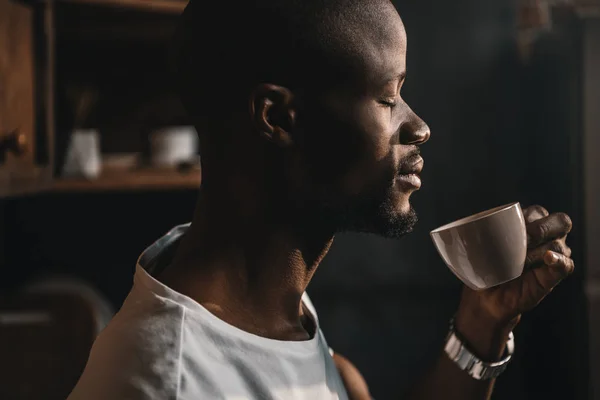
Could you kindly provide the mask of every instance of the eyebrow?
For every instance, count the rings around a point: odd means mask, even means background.
[[[384,84],[387,83],[397,80],[400,82],[402,82],[406,77],[406,71],[404,71],[399,74],[396,74],[387,78],[383,81]]]

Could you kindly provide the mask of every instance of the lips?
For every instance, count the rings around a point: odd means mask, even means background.
[[[401,167],[395,180],[400,183],[405,189],[410,190],[419,189],[421,186],[421,180],[419,176],[423,168],[424,160],[418,155],[410,157],[406,162],[403,162]]]
[[[399,170],[398,175],[408,175],[412,174],[419,175],[423,168],[424,161],[421,156],[417,155],[412,157],[406,162],[404,162]]]

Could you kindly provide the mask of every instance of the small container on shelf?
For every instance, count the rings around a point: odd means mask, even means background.
[[[197,161],[198,145],[198,135],[194,126],[168,126],[156,130],[151,133],[149,137],[150,145],[150,162],[153,167],[176,167],[180,164],[189,164]]]
[[[64,165],[62,169],[62,176],[70,178],[78,178],[95,179],[100,175],[102,167],[99,133],[93,129],[81,129],[73,132],[70,137]]]

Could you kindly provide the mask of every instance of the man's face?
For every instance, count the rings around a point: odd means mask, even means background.
[[[352,80],[329,90],[306,104],[298,115],[298,127],[304,134],[299,168],[306,172],[302,179],[303,195],[298,199],[304,208],[308,203],[319,208],[321,217],[334,223],[338,229],[373,233],[389,237],[398,237],[411,231],[416,221],[416,215],[410,203],[410,195],[420,187],[419,173],[424,165],[417,146],[429,139],[429,128],[410,108],[401,97],[401,90],[406,74],[406,35],[399,17],[395,14],[377,33],[366,32],[360,46],[361,52],[352,68]]]

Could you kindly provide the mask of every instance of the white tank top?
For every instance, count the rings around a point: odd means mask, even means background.
[[[307,295],[303,295],[303,302],[317,328],[314,338],[306,341],[279,341],[251,334],[222,321],[194,300],[175,291],[153,278],[152,274],[174,247],[189,225],[183,225],[175,228],[148,248],[139,258],[132,289],[120,310],[94,343],[84,372],[68,400],[82,400],[159,399],[163,400],[238,399],[326,400],[333,399],[347,400],[347,395],[319,326],[317,315]]]

